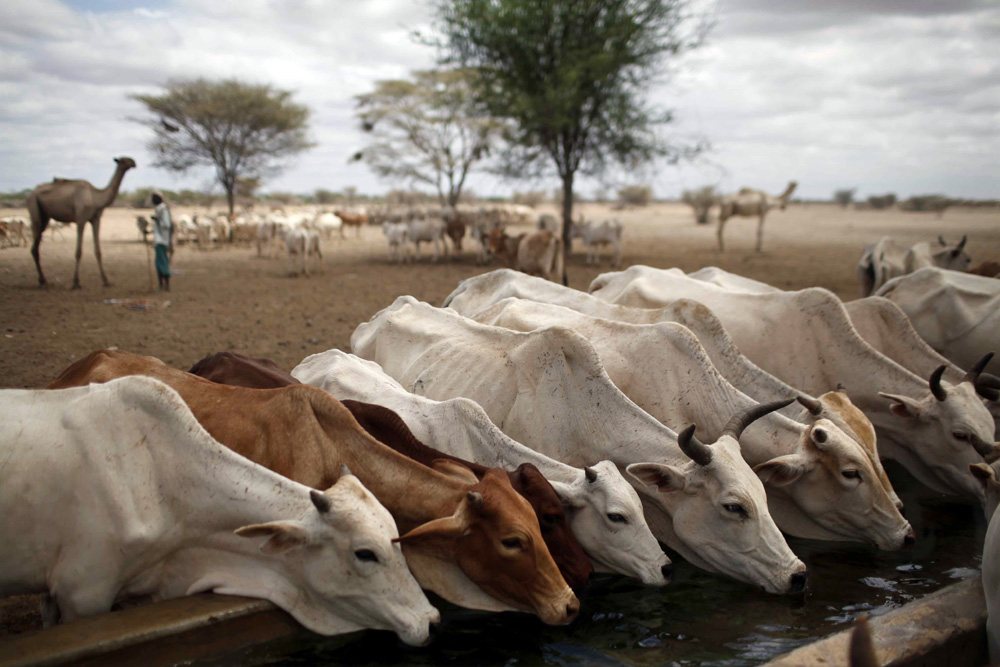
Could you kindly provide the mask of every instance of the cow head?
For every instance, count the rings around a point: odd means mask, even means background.
[[[947,244],[941,235],[938,238],[939,244],[943,247],[932,250],[933,261],[935,265],[945,269],[965,272],[971,264],[971,258],[964,250],[968,237],[964,235],[959,243],[952,245]]]
[[[941,379],[946,366],[939,367],[929,378],[929,391],[920,398],[879,392],[879,395],[892,401],[890,409],[892,415],[905,423],[905,440],[899,442],[913,459],[908,461],[923,482],[940,492],[982,500],[982,488],[967,472],[969,465],[985,460],[991,462],[1000,456],[1000,443],[994,442],[995,421],[976,393],[976,383],[980,374],[992,357],[991,353],[983,357],[966,375],[962,382],[953,385]]]
[[[549,482],[532,463],[523,463],[509,475],[513,488],[530,503],[538,519],[542,536],[560,571],[569,586],[575,590],[585,587],[593,568],[590,560],[573,534],[559,497]]]
[[[514,491],[506,474],[498,469],[489,469],[478,484],[470,486],[453,515],[422,524],[398,539],[404,545],[435,554],[440,558],[454,561],[469,579],[491,596],[518,609],[535,613],[547,624],[558,625],[572,622],[579,610],[579,602],[565,582],[547,549],[541,535],[537,519],[528,502]]]
[[[551,482],[560,498],[574,534],[594,563],[596,571],[616,573],[637,578],[647,585],[664,585],[669,583],[673,566],[653,536],[647,524],[639,496],[611,461],[603,461],[579,471],[576,479],[569,482]]]
[[[814,425],[804,428],[797,451],[757,465],[754,470],[784,510],[789,510],[790,521],[799,524],[801,534],[821,539],[866,541],[886,550],[896,550],[916,540],[913,531],[885,491],[868,455],[860,445],[829,420],[820,419]]]
[[[626,470],[644,485],[655,488],[651,500],[662,505],[671,518],[668,529],[675,534],[681,554],[704,569],[723,573],[740,580],[756,584],[773,593],[802,592],[806,583],[806,567],[790,550],[770,515],[763,484],[743,460],[738,439],[744,428],[752,421],[789,403],[784,401],[756,406],[730,420],[719,439],[711,446],[701,443],[694,435],[694,425],[678,434],[678,446],[691,461],[680,466],[655,463],[636,463],[628,466]]]
[[[298,594],[286,610],[311,631],[328,634],[344,631],[344,621],[362,628],[378,628],[394,630],[402,640],[411,645],[423,645],[429,640],[431,626],[440,620],[440,615],[430,604],[408,568],[399,545],[393,543],[398,534],[392,516],[350,472],[345,470],[335,485],[324,492],[311,491],[308,506],[298,519],[245,526],[235,531],[241,538],[266,538],[259,548],[262,552],[281,559],[295,580]]]

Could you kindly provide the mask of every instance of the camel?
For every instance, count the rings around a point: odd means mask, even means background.
[[[791,181],[785,191],[780,195],[775,197],[763,191],[744,187],[737,194],[724,197],[721,203],[717,233],[719,250],[724,251],[723,238],[723,233],[726,220],[733,216],[748,217],[758,216],[757,242],[756,251],[762,251],[763,226],[767,212],[774,208],[785,209],[792,193],[797,186],[797,182]]]
[[[31,251],[38,273],[40,286],[45,287],[46,281],[40,264],[39,249],[43,234],[50,220],[77,224],[76,264],[72,289],[80,289],[79,270],[85,224],[91,223],[95,254],[103,283],[105,287],[110,285],[103,268],[99,239],[100,223],[102,211],[114,201],[126,171],[137,165],[131,157],[115,158],[116,170],[108,186],[103,189],[97,189],[87,181],[56,178],[50,183],[40,184],[26,196],[26,204],[31,218],[33,239]]]

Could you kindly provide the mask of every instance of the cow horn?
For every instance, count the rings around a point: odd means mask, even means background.
[[[733,416],[725,426],[723,430],[723,435],[729,435],[738,440],[745,428],[758,419],[774,411],[782,408],[788,405],[796,399],[789,398],[784,400],[761,404],[756,405],[744,411]]]
[[[929,385],[931,392],[938,401],[942,401],[946,400],[947,395],[941,384],[941,377],[946,369],[946,365],[941,365],[932,373],[929,379]]]
[[[315,507],[322,515],[330,512],[332,508],[332,500],[322,492],[312,489],[314,490],[310,490],[310,497]]]
[[[846,393],[846,389],[845,385],[841,382],[840,381],[837,385],[836,391],[840,393]]]
[[[998,453],[1000,453],[1000,443],[995,443],[983,440],[977,436],[973,434],[971,439],[971,443],[976,452],[980,454],[989,464],[998,458]]]
[[[795,398],[802,406],[806,407],[809,412],[814,416],[819,416],[822,412],[822,403],[817,399],[810,396],[800,395]]]
[[[967,240],[967,235],[963,235],[963,236],[957,247],[959,251],[963,250]]]
[[[474,491],[467,492],[467,498],[472,508],[478,511],[482,509],[484,502],[482,494]]]
[[[696,463],[703,466],[708,465],[712,459],[712,451],[708,446],[698,440],[694,435],[696,425],[692,424],[678,434],[678,444],[683,453],[693,460]]]
[[[347,464],[341,464],[339,474],[340,472],[340,477],[353,475],[353,474]]]
[[[585,476],[588,482],[591,483],[595,482],[597,479],[597,471],[590,467],[584,467]]]
[[[938,241],[940,245],[945,246],[947,245],[942,235],[939,235],[938,237]]]
[[[980,375],[989,363],[994,355],[994,352],[988,352],[967,372],[962,381],[965,382],[971,382],[974,386],[978,384]]]

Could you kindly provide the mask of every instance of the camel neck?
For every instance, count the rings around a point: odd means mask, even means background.
[[[117,195],[122,181],[127,168],[119,164],[107,186],[103,189],[98,191],[102,203],[106,206],[113,202]]]

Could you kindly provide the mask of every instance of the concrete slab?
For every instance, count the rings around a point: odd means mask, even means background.
[[[870,619],[874,648],[881,665],[916,667],[977,667],[988,663],[985,634],[986,610],[981,580],[979,576],[949,586],[881,616]],[[766,663],[767,667],[847,667],[849,631],[844,631],[800,648]]]

